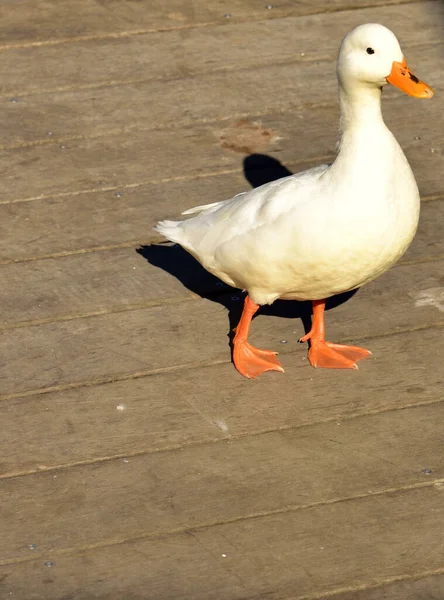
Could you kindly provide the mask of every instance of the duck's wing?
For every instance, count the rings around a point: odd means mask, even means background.
[[[178,243],[188,250],[201,262],[205,264],[219,245],[259,227],[267,223],[271,223],[285,213],[291,210],[300,202],[304,201],[309,195],[309,190],[328,169],[330,165],[323,165],[271,182],[247,192],[242,193],[228,200],[198,207],[188,210],[184,214],[198,214],[190,219],[182,221],[163,221],[158,223],[155,230],[161,233],[170,240]]]
[[[238,199],[249,192],[241,192],[232,198],[228,200],[219,201],[212,203],[197,206],[186,210],[180,214],[185,215],[197,214],[207,210],[208,209],[214,209],[221,206],[230,201]]]

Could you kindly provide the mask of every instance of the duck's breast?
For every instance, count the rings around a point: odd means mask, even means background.
[[[306,273],[312,272],[311,283],[304,278],[305,291],[319,298],[358,287],[372,280],[389,268],[404,254],[411,242],[417,229],[419,214],[419,195],[415,179],[402,150],[394,139],[392,146],[382,148],[378,159],[371,164],[367,161],[362,161],[362,169],[357,164],[341,178],[341,169],[335,170],[335,165],[325,176],[323,198],[321,202],[323,214],[309,226],[311,242],[310,253],[306,239],[303,251],[296,252],[300,257],[295,266]]]

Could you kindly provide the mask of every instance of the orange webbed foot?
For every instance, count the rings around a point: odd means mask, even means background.
[[[358,370],[357,362],[362,359],[369,357],[372,353],[366,349],[358,347],[336,344],[318,340],[312,340],[308,356],[311,365],[316,368],[354,369]]]
[[[234,343],[233,356],[233,361],[236,368],[245,378],[254,378],[263,373],[272,370],[285,372],[276,356],[276,352],[258,349],[245,341],[238,341]]]
[[[325,300],[316,300],[312,302],[313,308],[312,329],[298,341],[303,342],[310,341],[310,348],[308,354],[308,358],[310,363],[313,367],[343,369],[358,369],[356,362],[371,355],[371,352],[363,348],[357,347],[330,343],[325,341],[324,332],[324,320]]]

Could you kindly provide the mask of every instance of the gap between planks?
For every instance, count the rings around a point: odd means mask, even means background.
[[[8,394],[0,396],[0,402],[57,392],[109,384],[148,377],[166,373],[170,373],[190,369],[204,368],[224,364],[230,364],[231,360],[223,359],[219,359],[211,361],[193,362],[173,365],[152,369],[136,371],[113,377],[106,377],[41,388],[33,389],[21,392]],[[440,329],[444,327],[444,320],[440,320],[433,323],[397,329],[377,334],[361,336],[350,338],[344,338],[343,342],[371,340],[391,337],[392,336],[438,328]],[[283,355],[294,355],[295,351],[282,352]]]
[[[41,194],[37,196],[0,201],[0,206],[44,200],[73,197],[90,194],[110,192],[118,190],[128,190],[137,188],[148,185],[158,185],[168,183],[186,181],[192,181],[225,175],[240,174],[242,170],[237,168],[210,171],[205,173],[199,173],[191,175],[181,175],[165,178],[147,180],[118,185],[93,188],[48,194]],[[330,153],[328,154],[319,156],[293,162],[288,162],[287,165],[292,168],[296,168],[305,164],[310,164],[314,163],[319,164],[334,160],[335,154]],[[428,201],[439,200],[443,198],[444,194],[431,194],[433,195],[421,197],[421,201]],[[16,260],[12,259],[6,263],[0,261],[0,265],[7,264],[29,259],[20,259]],[[99,248],[109,248],[108,246],[98,247]],[[57,254],[47,256],[50,257],[57,256]],[[76,252],[82,253],[82,250]]]
[[[345,586],[321,593],[317,594],[308,594],[301,596],[286,596],[279,599],[280,600],[321,600],[330,598],[334,598],[341,595],[359,592],[375,590],[398,583],[419,581],[426,578],[439,576],[444,574],[444,567],[439,568],[439,569],[414,573],[408,573],[391,577],[384,578],[353,586]]]
[[[173,122],[160,123],[146,128],[142,127],[137,123],[118,129],[110,129],[90,135],[85,135],[81,134],[58,137],[44,138],[28,141],[18,142],[14,144],[0,145],[0,151],[5,151],[45,146],[49,146],[69,144],[70,142],[96,140],[105,137],[117,137],[135,132],[140,133],[148,133],[153,131],[174,130],[181,128],[190,128],[198,126],[221,123],[244,119],[260,119],[266,116],[285,114],[291,110],[329,109],[337,107],[337,102],[333,103],[302,103],[279,109],[275,107],[266,107],[259,113],[243,112],[217,117],[189,118],[181,120],[177,119]],[[11,201],[4,201],[1,203],[8,203]],[[386,99],[390,102],[390,98]]]
[[[161,532],[141,534],[129,537],[113,538],[94,543],[59,549],[53,549],[52,553],[54,557],[107,548],[128,543],[144,540],[152,540],[163,539],[175,535],[194,533],[202,530],[224,525],[266,518],[272,516],[298,512],[333,505],[389,495],[407,493],[414,490],[431,488],[444,485],[444,478],[421,482],[398,487],[386,488],[380,490],[348,496],[333,498],[326,500],[299,505],[288,505],[284,507],[267,511],[260,511],[231,518],[205,522],[192,526],[184,526]],[[33,554],[32,557],[13,558],[0,561],[0,567],[19,564],[34,562],[37,557],[43,558],[43,554]],[[301,596],[293,600],[301,600],[310,598],[310,596]]]
[[[35,389],[0,396],[0,402],[18,399],[28,398],[34,396],[40,396],[49,393],[92,387],[148,377],[185,370],[203,368],[219,365],[226,365],[231,363],[231,360],[225,359],[218,359],[210,361],[194,362],[173,365],[147,370],[142,370],[111,377],[104,377]],[[432,329],[440,329],[444,327],[444,319],[436,322],[428,324],[396,329],[391,331],[387,331],[379,334],[367,335],[361,337],[345,338],[343,342],[354,341],[361,341],[378,339],[420,331],[424,331]],[[293,355],[297,350],[282,352],[283,355]]]
[[[216,176],[238,174],[242,172],[240,168],[231,168],[212,171],[190,175],[181,175],[165,178],[147,180],[114,186],[110,186],[93,188],[48,194],[41,194],[37,196],[0,201],[0,205],[5,205],[69,197],[120,190],[126,190],[133,189],[147,185],[156,185],[173,182],[190,181],[209,178]],[[335,155],[331,154],[311,158],[293,163],[287,163],[292,167],[296,165],[310,164],[313,162],[321,162],[331,160]]]
[[[0,201],[0,205],[5,205],[43,200],[78,196],[96,193],[101,193],[110,191],[134,189],[146,185],[156,185],[166,183],[181,181],[190,181],[207,178],[215,176],[235,174],[242,171],[239,169],[223,169],[220,170],[191,175],[181,175],[167,178],[148,180],[115,186],[109,186],[93,188],[89,188],[82,190],[76,190],[51,194],[41,194],[37,196]],[[324,160],[316,158],[312,160]],[[308,160],[304,162],[312,162]]]
[[[61,472],[70,469],[116,461],[126,458],[133,458],[183,450],[190,448],[210,446],[225,441],[233,442],[247,438],[256,438],[260,436],[287,431],[295,431],[323,425],[331,423],[338,422],[338,417],[336,416],[297,425],[282,425],[278,427],[268,428],[231,435],[209,437],[203,440],[187,442],[158,448],[143,449],[135,452],[114,454],[90,459],[24,471],[16,471],[0,475],[0,481],[14,479],[52,472]],[[443,399],[433,399],[412,403],[408,403],[401,406],[391,406],[349,414],[340,418],[341,423],[379,415],[441,404]]]
[[[201,28],[207,28],[216,25],[220,25],[224,22],[219,19],[200,23],[165,27],[136,29],[117,32],[112,32],[104,34],[94,34],[28,42],[19,42],[0,45],[0,52],[5,52],[11,50],[47,46],[54,46],[72,44],[88,41],[98,41],[110,39],[120,39],[155,33],[166,33],[174,31],[181,31]],[[324,7],[320,10],[314,9],[308,13],[304,13],[304,16],[348,12],[370,8],[379,8],[385,6],[417,4],[424,0],[399,0],[396,2],[368,2],[364,1],[358,6],[336,7],[329,8]],[[272,12],[260,18],[255,19],[254,22],[261,22],[285,18],[292,15],[291,10],[287,13],[273,14]],[[237,23],[251,23],[251,18],[247,17],[241,17],[234,20]],[[440,0],[432,0],[431,1],[437,2]]]
[[[0,325],[0,332],[3,331],[43,325],[61,322],[65,322],[79,319],[94,318],[92,317],[117,314],[125,312],[131,312],[137,310],[157,307],[165,305],[173,305],[200,299],[201,297],[190,291],[188,295],[174,297],[127,305],[117,306],[111,309],[102,309],[85,313],[63,315],[12,323],[5,325]]]

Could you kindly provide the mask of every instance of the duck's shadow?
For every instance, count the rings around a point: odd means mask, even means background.
[[[165,242],[158,244],[153,244],[140,247],[136,251],[151,264],[169,273],[178,279],[186,288],[202,297],[213,301],[225,306],[228,311],[230,327],[229,335],[238,322],[242,311],[244,294],[241,290],[237,290],[225,284],[209,273],[187,252],[178,245]],[[293,174],[277,160],[266,155],[254,154],[244,158],[244,173],[252,188]],[[283,301],[278,300],[273,305],[261,307],[259,314],[265,314],[287,318],[301,318],[305,332],[309,331],[311,324],[311,302]],[[347,301],[357,290],[335,296],[327,301],[327,310],[335,307]]]

